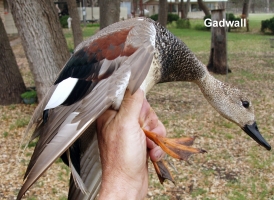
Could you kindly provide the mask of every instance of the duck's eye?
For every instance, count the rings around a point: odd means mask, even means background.
[[[249,108],[249,102],[247,101],[242,101],[242,103],[243,107],[248,108]]]

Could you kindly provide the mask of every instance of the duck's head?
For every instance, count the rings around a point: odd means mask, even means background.
[[[203,78],[203,80],[199,81],[198,84],[202,91],[205,97],[209,102],[222,116],[236,124],[252,138],[259,144],[266,148],[267,150],[271,150],[271,147],[266,141],[260,133],[256,123],[255,118],[254,109],[250,99],[243,92],[236,88],[228,85],[221,82],[209,75],[207,78]]]

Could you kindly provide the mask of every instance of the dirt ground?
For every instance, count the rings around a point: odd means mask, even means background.
[[[267,151],[258,145],[243,132],[240,128],[224,119],[207,103],[199,89],[194,83],[175,83],[161,84],[155,87],[149,94],[148,99],[165,126],[170,137],[197,136],[194,146],[207,150],[206,154],[192,156],[188,162],[178,161],[170,157],[166,158],[170,164],[176,184],[167,182],[162,186],[158,180],[151,163],[149,167],[150,178],[147,199],[274,199],[274,156],[273,151]],[[229,62],[233,72],[227,76],[215,76],[220,80],[234,85],[248,93],[256,110],[257,122],[262,134],[270,144],[274,145],[274,92],[274,59],[273,48],[262,52],[244,53],[231,54]],[[23,182],[23,176],[34,147],[30,145],[19,159],[18,152],[22,135],[36,105],[31,105],[17,104],[19,105],[0,106],[1,131],[0,140],[0,172],[1,176],[0,183],[0,199],[14,200]],[[69,169],[58,160],[48,170],[31,188],[23,199],[66,199],[68,189]],[[28,68],[28,64],[21,45],[20,40],[12,41],[12,46],[15,53],[18,65],[23,75],[27,86],[33,86],[32,76]],[[205,52],[196,56],[205,63],[209,55]]]

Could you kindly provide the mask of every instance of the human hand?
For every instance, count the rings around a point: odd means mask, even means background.
[[[158,135],[165,136],[166,132],[162,123],[160,123],[156,115],[144,97],[143,93],[140,89],[132,96],[127,90],[124,99],[118,112],[113,110],[108,110],[101,116],[97,120],[97,125],[99,146],[102,165],[102,182],[99,194],[99,199],[144,199],[147,193],[148,183],[148,173],[147,160],[148,154],[153,161],[159,161],[164,154],[160,147],[156,145],[146,137],[142,129],[142,128],[157,133]]]

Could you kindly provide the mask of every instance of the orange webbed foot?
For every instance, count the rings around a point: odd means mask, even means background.
[[[158,135],[150,131],[143,129],[144,132],[147,137],[152,140],[155,144],[159,145],[162,149],[164,151],[168,154],[173,157],[181,160],[185,160],[185,161],[193,154],[201,153],[205,153],[206,151],[202,149],[190,147],[193,143],[195,139],[195,136],[194,138],[190,137],[182,138],[166,138]]]

